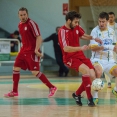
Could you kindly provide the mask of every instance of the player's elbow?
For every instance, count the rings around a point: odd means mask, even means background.
[[[66,46],[63,48],[64,52],[70,52],[70,48],[67,46]]]

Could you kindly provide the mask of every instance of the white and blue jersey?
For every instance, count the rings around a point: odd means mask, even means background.
[[[101,31],[99,28],[99,26],[97,26],[92,30],[91,35],[92,36],[94,37],[92,38],[100,38],[102,41],[103,42],[102,45],[99,45],[99,43],[98,43],[93,40],[90,41],[90,44],[97,44],[100,46],[104,46],[104,50],[98,51],[96,52],[92,51],[92,54],[91,59],[97,58],[98,59],[108,60],[109,62],[110,59],[114,59],[113,51],[114,47],[114,45],[112,44],[116,43],[116,39],[115,32],[113,29],[108,27],[107,30]]]

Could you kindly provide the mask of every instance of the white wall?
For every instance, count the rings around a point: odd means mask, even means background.
[[[62,3],[68,3],[68,0],[0,0],[0,27],[11,33],[15,30],[17,29],[18,21],[19,23],[18,14],[18,9],[23,6],[27,8],[29,12],[29,17],[33,20],[39,25],[41,34],[43,39],[45,38],[54,32],[55,32],[55,28],[56,26],[60,26],[64,24],[65,22],[65,17],[66,16],[62,15]],[[49,43],[44,43],[45,53],[49,55],[53,58],[54,58],[54,54],[52,42],[47,42]]]

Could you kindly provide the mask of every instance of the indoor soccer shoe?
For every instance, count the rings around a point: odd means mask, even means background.
[[[117,99],[117,93],[113,88],[112,92],[116,97]]]
[[[6,94],[4,94],[4,97],[14,97],[18,96],[18,93],[16,93],[12,91]]]
[[[73,93],[72,96],[75,100],[77,104],[77,105],[82,106],[81,97],[82,99],[81,95],[77,96],[76,97],[75,93]]]
[[[50,92],[48,96],[49,97],[53,97],[55,94],[57,90],[57,87],[52,87],[54,88],[50,88]]]
[[[93,98],[92,98],[88,100],[88,106],[93,107],[95,106],[95,103],[93,102]]]
[[[95,105],[97,105],[99,100],[97,99],[99,98],[93,98],[93,101]]]

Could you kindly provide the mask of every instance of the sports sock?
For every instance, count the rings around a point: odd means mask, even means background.
[[[13,92],[18,92],[18,85],[20,77],[20,72],[18,71],[13,70]]]
[[[37,77],[47,86],[50,88],[53,88],[54,87],[47,78],[43,73],[39,72],[36,76]]]
[[[91,91],[91,81],[89,75],[82,75],[82,79],[85,89],[87,96],[88,99],[91,99],[92,98]]]
[[[98,91],[93,91],[93,98],[98,98]]]
[[[80,86],[75,93],[78,97],[79,94],[80,96],[82,92],[86,90],[85,89],[84,86],[83,81]]]
[[[117,77],[115,77],[115,85],[114,89],[117,93]]]

